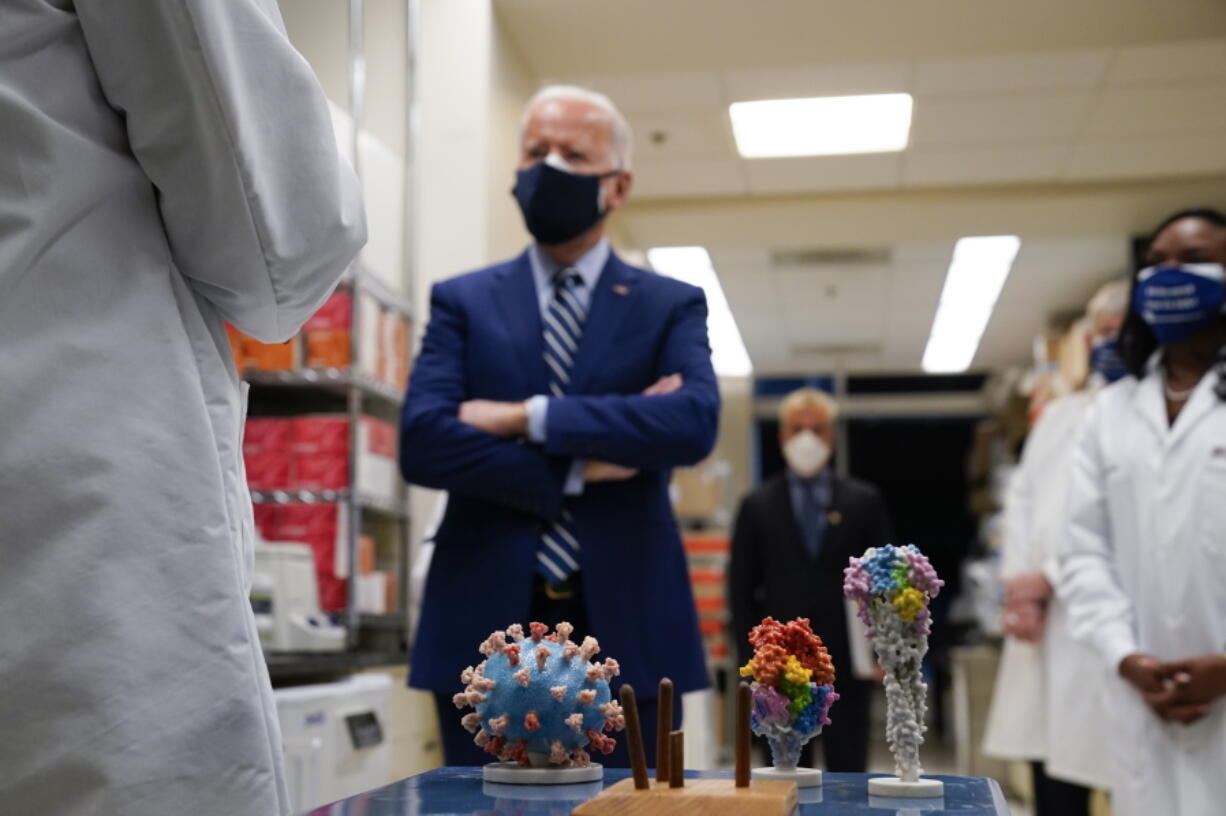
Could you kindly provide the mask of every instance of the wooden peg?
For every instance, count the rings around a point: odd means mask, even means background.
[[[751,690],[749,685],[743,682],[738,684],[736,706],[735,743],[735,773],[736,787],[745,788],[750,787],[750,720]]]
[[[684,788],[684,731],[677,730],[669,733],[670,773],[669,788]]]
[[[645,790],[650,788],[650,783],[647,767],[641,727],[634,689],[628,684],[624,684],[620,690],[620,699],[625,719],[628,748],[635,788],[639,790]]]
[[[673,685],[671,679],[664,678],[660,681],[658,692],[656,750],[656,781],[661,782],[667,782],[670,778],[670,748],[669,735],[672,729],[673,691]]]

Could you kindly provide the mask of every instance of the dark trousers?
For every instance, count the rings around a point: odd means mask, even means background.
[[[1031,762],[1035,800],[1035,816],[1089,816],[1091,789],[1076,784],[1054,779],[1046,775],[1043,762]]]
[[[460,720],[470,709],[458,710],[452,701],[453,695],[464,689],[457,675],[455,692],[435,692],[445,763],[449,766],[483,765],[496,759],[473,742],[473,735],[461,726]],[[575,627],[572,639],[579,643],[586,634],[600,635],[591,632],[584,602],[581,578],[577,574],[572,580],[574,584],[573,596],[566,598],[551,598],[546,594],[543,580],[535,582],[528,620],[523,622],[537,621],[548,624],[551,628],[561,621],[568,621]],[[655,765],[657,702],[654,698],[657,689],[635,689],[643,733],[647,762],[651,768]],[[607,756],[589,751],[593,760],[609,767],[630,767],[624,732],[610,732],[617,744],[612,753]],[[680,700],[678,696],[674,701],[672,729],[679,729],[682,715]],[[612,691],[616,700],[619,686],[615,680]],[[652,695],[644,699],[645,692]]]
[[[819,738],[823,749],[825,771],[863,773],[867,770],[872,683],[854,679],[836,683],[836,689],[840,696],[831,709],[831,725],[825,726]],[[809,742],[802,751],[800,763],[803,767],[813,767],[816,739]]]

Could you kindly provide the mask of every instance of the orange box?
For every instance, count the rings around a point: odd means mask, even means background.
[[[369,575],[375,571],[375,542],[372,536],[364,535],[359,538],[358,545],[357,556],[358,572],[362,575]]]
[[[385,574],[386,587],[385,594],[385,609],[390,613],[398,609],[397,582],[395,573],[389,572]]]
[[[244,358],[247,367],[259,370],[270,371],[292,370],[297,367],[297,337],[279,345],[262,343],[253,339],[248,339],[244,344],[245,353]]]
[[[404,389],[407,385],[409,357],[409,324],[406,318],[393,314],[390,318],[393,324],[390,358],[391,362],[391,384],[398,389]]]
[[[351,363],[351,333],[349,329],[311,330],[304,333],[306,346],[305,359],[305,367],[314,369],[333,368],[348,368]]]

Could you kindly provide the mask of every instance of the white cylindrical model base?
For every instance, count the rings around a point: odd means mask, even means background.
[[[822,771],[817,769],[798,767],[794,769],[782,769],[772,766],[752,769],[752,778],[767,781],[793,781],[800,788],[816,787],[822,785]]]
[[[483,768],[483,781],[506,784],[551,785],[586,783],[603,779],[603,766],[597,762],[585,767],[534,767],[522,766],[514,762],[495,762],[486,764]]]
[[[944,787],[942,781],[931,779],[921,778],[913,782],[905,781],[895,776],[881,776],[868,779],[868,793],[871,795],[896,798],[934,798],[943,796]]]

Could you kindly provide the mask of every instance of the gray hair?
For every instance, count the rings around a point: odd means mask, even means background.
[[[601,93],[577,86],[556,84],[544,87],[533,96],[526,105],[520,121],[520,137],[521,143],[532,113],[540,104],[549,101],[575,101],[587,103],[601,110],[608,116],[613,151],[617,169],[627,171],[631,168],[632,152],[632,133],[628,122],[609,97]]]
[[[1116,279],[1109,282],[1100,287],[1087,305],[1086,314],[1091,319],[1100,315],[1123,315],[1128,311],[1129,287],[1129,281]]]
[[[832,423],[836,421],[839,414],[839,406],[835,399],[825,392],[815,388],[805,387],[791,392],[784,397],[779,406],[778,417],[781,426],[787,426],[790,414],[799,409],[819,409],[825,414],[828,421]]]

